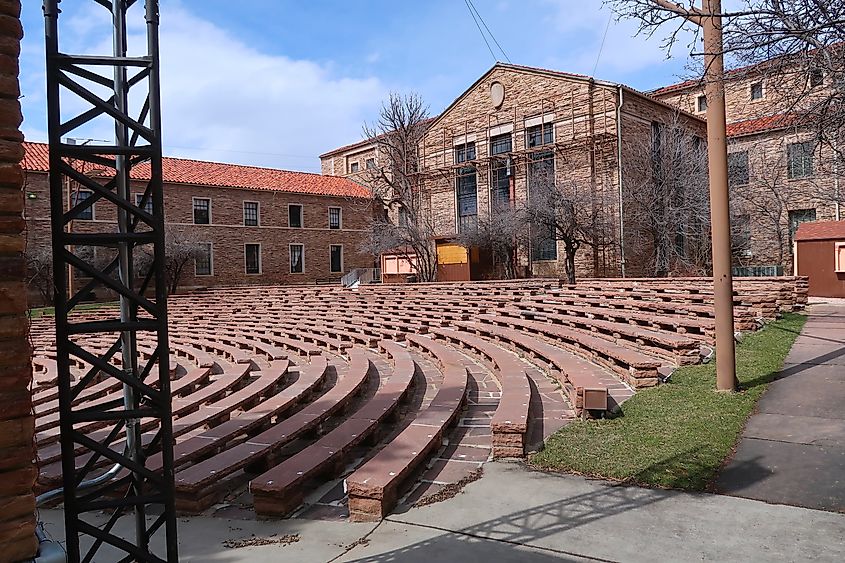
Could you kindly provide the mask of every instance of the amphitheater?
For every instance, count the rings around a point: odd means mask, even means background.
[[[602,417],[614,412],[639,389],[664,384],[676,366],[698,363],[712,355],[714,322],[712,280],[701,278],[588,280],[571,285],[548,279],[515,281],[363,286],[356,290],[328,287],[254,287],[217,289],[171,297],[169,304],[177,508],[184,513],[200,513],[233,506],[261,517],[301,516],[364,521],[381,519],[398,506],[434,502],[479,475],[484,462],[498,457],[519,458],[542,447],[544,439],[576,417]],[[33,389],[41,491],[61,483],[54,330],[51,317],[32,320],[35,384]],[[782,312],[804,307],[807,296],[806,277],[735,279],[736,330],[753,331]],[[77,398],[78,408],[120,400],[120,382],[104,378],[87,387]],[[110,442],[115,450],[123,448],[122,434],[93,421],[84,428],[90,439]],[[82,335],[87,349],[105,351],[114,343]],[[108,470],[110,460],[79,455],[76,462]],[[80,313],[89,321],[114,315],[102,309]],[[148,441],[155,431],[154,421],[141,420]],[[92,366],[79,362],[71,375],[78,378]],[[138,353],[148,358],[153,349],[141,339]],[[147,466],[161,468],[160,457],[152,456]]]

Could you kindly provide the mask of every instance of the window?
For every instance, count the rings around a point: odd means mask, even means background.
[[[244,201],[243,206],[243,224],[246,226],[259,226],[259,202]]]
[[[751,247],[751,220],[748,214],[743,213],[731,218],[731,229],[732,235],[731,239],[732,247],[732,255],[737,258],[746,258],[752,256]]]
[[[823,69],[819,68],[812,68],[809,73],[809,84],[811,88],[821,86],[824,82],[824,74]]]
[[[304,246],[301,244],[291,244],[289,248],[290,250],[290,273],[304,273]]]
[[[494,158],[491,162],[491,183],[490,185],[493,209],[499,209],[508,207],[510,203],[510,188],[511,164],[509,158]],[[495,155],[506,154],[512,152],[512,138],[510,134],[504,134],[491,137],[490,144],[490,154]]]
[[[652,170],[654,181],[660,181],[663,169],[663,125],[655,120],[652,124]]]
[[[152,214],[153,212],[153,206],[152,197],[149,197],[142,207],[145,212]],[[143,194],[135,194],[135,204],[138,208],[142,206]]]
[[[697,111],[700,112],[706,112],[707,108],[707,100],[706,95],[701,94],[697,98]]]
[[[455,162],[460,163],[474,160],[476,157],[475,142],[469,142],[455,147]]]
[[[470,231],[475,229],[477,224],[477,187],[476,172],[475,168],[469,167],[460,169],[459,168],[457,182],[458,232],[462,233]]]
[[[85,201],[92,196],[93,192],[89,190],[77,190],[72,192],[71,203],[71,209],[80,203]],[[94,204],[91,205],[77,212],[73,218],[75,220],[94,220]]]
[[[788,168],[788,179],[794,179],[808,177],[813,175],[813,160],[814,144],[811,142],[803,142],[801,143],[792,143],[787,146]]]
[[[213,268],[212,245],[211,243],[201,243],[200,248],[195,258],[195,276],[209,276],[213,274]]]
[[[554,154],[551,150],[531,154],[528,167],[529,197],[533,202],[545,202],[554,208],[554,201],[548,197],[550,190],[555,189],[554,166]],[[551,225],[535,222],[530,225],[532,261],[557,260],[557,246],[555,228]]]
[[[289,227],[294,228],[302,228],[303,224],[303,206],[298,204],[289,204],[288,207],[289,223]]]
[[[791,210],[788,212],[789,224],[789,230],[790,248],[791,248],[795,233],[801,223],[815,221],[816,219],[816,210],[814,209],[807,209]]]
[[[495,155],[509,153],[512,151],[512,139],[510,133],[503,134],[491,137],[490,142],[490,154]]]
[[[350,173],[357,173],[359,170],[359,162],[355,161],[357,162],[352,162],[350,165]]]
[[[246,274],[261,274],[261,253],[260,244],[245,244],[245,270]]]
[[[375,169],[375,162],[374,158],[367,158],[365,162],[365,166],[367,170],[370,170]]]
[[[343,264],[343,252],[342,245],[330,245],[330,271],[333,273],[338,273],[342,272]]]
[[[730,186],[743,186],[749,184],[749,163],[747,150],[728,154],[728,177]]]
[[[751,84],[750,90],[751,100],[759,100],[763,98],[763,87],[762,82],[758,82]]]
[[[328,209],[329,229],[341,229],[341,207],[329,207]]]
[[[400,227],[407,227],[409,223],[408,214],[408,210],[404,207],[400,207],[398,214],[398,223]]]
[[[193,198],[193,214],[194,224],[211,224],[211,218],[210,199],[206,198]]]
[[[553,143],[553,123],[545,123],[545,124],[529,127],[526,131],[526,144],[528,148],[532,148]]]
[[[835,242],[834,246],[835,248],[835,271],[838,273],[845,273],[845,242]]]

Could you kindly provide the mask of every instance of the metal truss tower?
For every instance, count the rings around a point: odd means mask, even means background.
[[[122,561],[178,561],[177,553],[166,297],[158,34],[159,18],[158,0],[150,0],[131,11],[146,15],[146,55],[129,57],[127,47],[127,14],[137,0],[92,0],[110,13],[113,52],[105,55],[71,55],[60,51],[60,0],[44,0],[46,52],[52,242],[55,280],[56,356],[59,378],[59,397],[64,503],[68,558],[71,562],[92,561],[100,548],[106,544],[126,554]],[[73,316],[73,311],[95,288],[107,288],[120,297],[119,315],[92,321]],[[122,397],[82,408],[77,401],[82,392],[105,377],[122,385]],[[67,137],[103,122],[114,128],[114,142],[106,145],[74,144]],[[109,232],[74,232],[73,221],[89,211],[96,202],[99,217],[115,217]],[[134,514],[134,534],[116,534],[115,525],[123,514]],[[91,524],[88,514],[106,510],[112,515],[101,528]],[[150,266],[136,270],[133,256],[142,251],[152,257]],[[84,365],[86,372],[76,381],[71,379],[71,365]],[[155,468],[146,466],[147,457],[160,451],[162,462]],[[141,358],[138,348],[139,336],[154,352]],[[106,425],[106,431],[93,433],[83,427],[93,422]],[[142,420],[145,428],[155,427],[154,435],[140,433]],[[130,183],[144,194],[133,200]],[[145,174],[131,175],[133,168],[143,165]],[[92,340],[107,344],[94,349]],[[88,198],[78,197],[83,189]]]

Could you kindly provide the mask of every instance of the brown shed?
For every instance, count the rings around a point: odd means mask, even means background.
[[[845,221],[818,221],[804,223],[800,225],[795,235],[795,257],[796,275],[809,276],[809,296],[845,298]]]

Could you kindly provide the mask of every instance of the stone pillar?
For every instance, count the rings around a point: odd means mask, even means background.
[[[22,135],[19,129],[22,119],[19,98],[18,68],[22,30],[20,19],[21,0],[0,0],[0,453],[0,562],[17,561],[33,557],[38,549],[34,534],[35,525],[33,485],[37,475],[33,448],[34,419],[29,388],[32,379],[28,331],[24,252],[25,240],[23,178],[20,162],[23,156]]]

